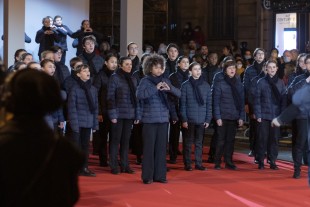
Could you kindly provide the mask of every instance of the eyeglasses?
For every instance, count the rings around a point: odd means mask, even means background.
[[[138,50],[140,48],[129,48],[129,50],[133,51],[134,50]]]

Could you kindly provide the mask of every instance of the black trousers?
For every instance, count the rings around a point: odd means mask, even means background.
[[[211,122],[214,130],[214,132],[211,138],[210,145],[209,154],[208,152],[209,156],[210,157],[214,158],[215,156],[216,146],[217,140],[216,135],[217,137],[217,127],[218,127],[215,120],[213,118]]]
[[[149,123],[151,124],[144,123],[142,131],[143,143],[143,149],[142,172],[142,180],[159,180],[166,179],[166,173],[167,169],[166,164],[166,149],[168,134],[168,123]]]
[[[257,135],[257,123],[256,119],[254,119],[250,118],[249,127],[249,139],[250,149],[251,151],[255,151],[255,142]]]
[[[237,126],[237,120],[222,120],[222,126],[218,126],[217,129],[217,140],[216,147],[215,160],[215,164],[220,164],[222,156],[224,155],[224,159],[226,163],[232,163],[232,157],[234,150],[234,144]]]
[[[306,144],[307,143],[308,131],[308,120],[306,119],[296,119],[292,121],[292,155],[294,163],[294,168],[296,169],[300,169],[301,166]]]
[[[280,129],[277,127],[272,127],[271,125],[271,121],[267,120],[262,120],[262,122],[257,122],[257,132],[258,130],[256,144],[255,143],[256,150],[255,148],[256,153],[256,157],[259,162],[263,162],[265,157],[265,152],[267,151],[268,156],[271,162],[275,162],[277,158],[278,154],[278,140],[280,133]]]
[[[169,141],[169,150],[170,160],[176,160],[177,158],[177,154],[179,150],[179,145],[180,127],[180,123],[178,120],[174,125],[171,120],[170,122],[170,126]]]
[[[81,128],[80,127],[79,132],[72,132],[72,140],[83,152],[85,156],[85,161],[83,167],[83,168],[87,168],[88,166],[89,149],[89,145],[90,139],[91,128]]]
[[[99,155],[99,158],[100,164],[106,163],[108,159],[108,136],[110,132],[111,124],[110,120],[107,117],[103,119],[103,122],[99,122],[99,130],[98,130],[94,133],[93,134],[93,147],[94,147],[98,148],[96,149]],[[95,149],[94,150],[95,152]]]
[[[120,153],[120,164],[122,169],[126,169],[129,165],[128,157],[129,151],[129,145],[130,137],[133,121],[134,120],[126,119],[117,119],[117,123],[111,123],[110,139],[110,143],[109,147],[110,151],[110,165],[111,169],[114,169],[118,167],[118,150]]]
[[[202,165],[202,149],[203,143],[204,129],[205,129],[203,124],[193,124],[189,123],[188,125],[188,129],[183,129],[188,131],[187,136],[184,136],[183,134],[183,145],[185,145],[183,153],[183,157],[184,165],[186,166],[190,166],[191,164],[191,160],[192,144],[194,144],[195,148],[195,165],[200,166]]]
[[[132,153],[137,156],[141,156],[143,153],[143,146],[142,131],[143,125],[139,123],[140,124],[134,124],[133,127],[131,139],[132,146]]]

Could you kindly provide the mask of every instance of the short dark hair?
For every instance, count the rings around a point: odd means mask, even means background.
[[[146,58],[143,63],[143,71],[144,75],[148,75],[151,74],[153,67],[154,66],[158,65],[158,64],[162,66],[162,67],[164,71],[165,65],[165,60],[161,55],[155,54],[153,54],[147,57]]]
[[[191,71],[193,67],[197,65],[201,66],[201,64],[197,62],[192,62],[189,66],[189,71]]]
[[[85,36],[82,40],[82,45],[84,45],[87,40],[91,40],[92,41],[96,44],[96,37],[93,35],[87,35],[89,36]]]
[[[179,48],[178,45],[174,43],[170,43],[170,45],[169,43],[166,49],[167,54],[169,50],[171,48],[176,48],[179,52]]]
[[[253,53],[254,58],[258,52],[259,51],[260,51],[264,52],[265,55],[265,51],[263,48],[256,48]]]
[[[83,64],[78,66],[77,66],[74,71],[74,73],[75,75],[79,73],[83,70],[85,69],[89,69],[89,66],[87,64]]]

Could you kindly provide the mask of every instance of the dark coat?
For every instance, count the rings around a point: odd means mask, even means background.
[[[94,74],[94,76],[101,70],[104,64],[104,59],[100,56],[96,54],[92,60],[93,63],[95,67],[96,74]],[[83,61],[84,64],[90,65],[86,58],[82,55],[84,54],[80,54],[79,56]],[[93,75],[92,73],[91,75]]]
[[[68,207],[73,206],[77,202],[79,197],[78,178],[78,173],[84,161],[84,156],[71,142],[63,138],[59,138],[51,157],[48,163],[43,169],[42,173],[37,174],[44,165],[47,155],[53,145],[53,141],[55,140],[53,131],[47,125],[43,119],[37,120],[31,118],[31,122],[27,116],[27,120],[12,120],[6,123],[4,127],[0,128],[0,164],[1,168],[0,177],[0,206],[41,206],[52,207],[56,206],[63,207]],[[22,195],[36,177],[38,177],[33,186],[23,198]]]
[[[91,32],[84,32],[84,31],[80,29],[73,33],[71,37],[76,39],[75,40],[76,44],[73,46],[77,48],[76,56],[78,56],[82,53],[83,49],[82,41],[85,36],[94,35],[96,38],[96,46],[100,45],[103,35],[95,31]]]
[[[171,74],[175,72],[176,72],[176,64],[177,58],[173,61],[172,61],[168,58],[166,61],[165,65],[166,67],[165,66],[164,77],[167,78],[171,75],[169,74]]]
[[[183,83],[181,90],[180,106],[181,120],[182,122],[186,122],[196,124],[210,123],[211,117],[212,119],[212,101],[211,90],[209,85],[205,80],[203,84],[199,85],[199,88],[202,94],[202,95],[204,101],[204,105],[199,105],[196,99],[192,85],[189,81],[187,81]]]
[[[136,108],[134,105],[131,101],[131,99],[130,90],[127,82],[123,74],[119,71],[123,69],[117,69],[117,71],[113,74],[111,76],[109,80],[108,86],[107,101],[108,114],[110,119],[138,119],[138,105]],[[137,82],[135,78],[133,76],[132,79],[135,88],[137,86]]]
[[[202,77],[207,81],[210,86],[211,86],[215,75],[216,74],[219,72],[221,72],[221,68],[218,66],[214,66],[208,65],[208,66],[202,69]]]
[[[85,92],[79,85],[80,84],[74,84],[69,93],[68,100],[68,116],[70,125],[74,133],[75,132],[79,132],[79,128],[91,128],[95,130],[97,130],[99,126],[97,118],[98,114],[98,94],[97,90],[93,85],[91,88],[91,92],[92,98],[96,106],[96,111],[92,114],[89,108],[89,107]]]
[[[258,76],[261,71],[261,70],[256,69],[254,65],[255,64],[253,64],[246,68],[246,69],[244,73],[243,84],[245,91],[245,102],[248,103],[249,96],[251,84],[251,80],[255,77]]]
[[[64,64],[61,62],[56,62],[55,65],[56,66],[54,76],[55,78],[59,83],[61,87],[64,83],[64,80],[68,77],[70,76],[70,72],[68,67]]]
[[[266,77],[265,77],[258,80],[257,85],[256,93],[254,103],[254,113],[257,119],[260,118],[266,120],[271,120],[277,116],[285,109],[287,101],[286,100],[286,88],[283,81],[279,78],[276,86],[281,95],[282,95],[280,104],[277,104],[270,85],[267,80]]]
[[[62,48],[62,50],[67,51],[68,51],[67,40],[67,36],[70,36],[72,39],[72,35],[73,33],[69,28],[69,27],[65,25],[60,25],[62,26],[54,25],[56,26],[56,30],[58,33],[59,38],[59,42],[55,42],[54,45],[56,45]]]
[[[160,98],[156,85],[151,82],[146,76],[141,81],[137,89],[136,94],[140,104],[141,108],[141,118],[140,120],[144,123],[169,123],[169,114],[171,114],[173,120],[178,120],[174,107],[171,107],[171,103],[168,98],[168,107],[164,104]],[[169,85],[170,89],[166,94],[165,92],[166,99],[168,93],[173,95],[179,98],[181,95],[181,91],[177,88],[172,85],[169,79],[163,77],[163,81]]]
[[[52,31],[55,33],[51,34],[44,34],[45,31],[49,29],[43,26],[40,30],[37,31],[35,39],[35,42],[39,44],[39,48],[38,55],[40,56],[43,51],[46,50],[50,49],[54,44],[54,42],[59,42],[59,39],[58,32],[55,30]]]
[[[245,113],[244,108],[243,106],[241,110],[237,109],[236,105],[235,105],[233,96],[231,86],[225,81],[223,72],[220,72],[215,76],[212,87],[213,109],[213,115],[216,120],[220,119],[225,120],[240,120],[238,119],[244,120],[245,118]],[[244,103],[244,89],[239,77],[237,77],[237,88],[238,92],[240,95],[241,99],[241,103]]]

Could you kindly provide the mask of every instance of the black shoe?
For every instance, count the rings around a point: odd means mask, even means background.
[[[167,167],[166,170],[166,172],[170,172],[170,168]]]
[[[221,168],[220,164],[215,164],[214,169],[219,170],[221,170]]]
[[[293,178],[298,179],[301,177],[300,172],[300,170],[294,170]]]
[[[121,173],[124,173],[133,174],[136,172],[133,170],[129,167],[128,167],[124,169],[121,169]]]
[[[136,163],[137,165],[141,165],[142,164],[142,160],[140,156],[137,156]]]
[[[81,171],[80,171],[79,175],[82,176],[95,177],[96,175],[96,174],[87,168],[85,168]]]
[[[201,165],[195,165],[195,169],[203,171],[207,170],[205,169],[207,168]]]
[[[111,173],[116,175],[121,173],[119,171],[117,168],[113,168],[112,170],[111,168]]]
[[[189,165],[187,166],[186,166],[183,168],[187,171],[192,171],[192,167]]]
[[[270,169],[277,170],[279,169],[277,165],[274,163],[270,163]]]
[[[158,180],[154,180],[154,182],[165,183],[169,182],[165,179],[160,179]]]
[[[253,157],[254,155],[254,153],[252,149],[248,154],[249,157]]]
[[[259,164],[259,161],[256,159],[254,159],[254,163],[257,164]]]
[[[236,170],[238,168],[232,163],[226,163],[225,166],[226,169]]]
[[[171,159],[167,162],[171,164],[176,164],[176,160],[175,159]]]
[[[264,163],[262,162],[258,162],[258,169],[262,169],[260,170],[264,169]]]
[[[146,184],[150,184],[154,181],[150,180],[143,180],[143,183]]]

